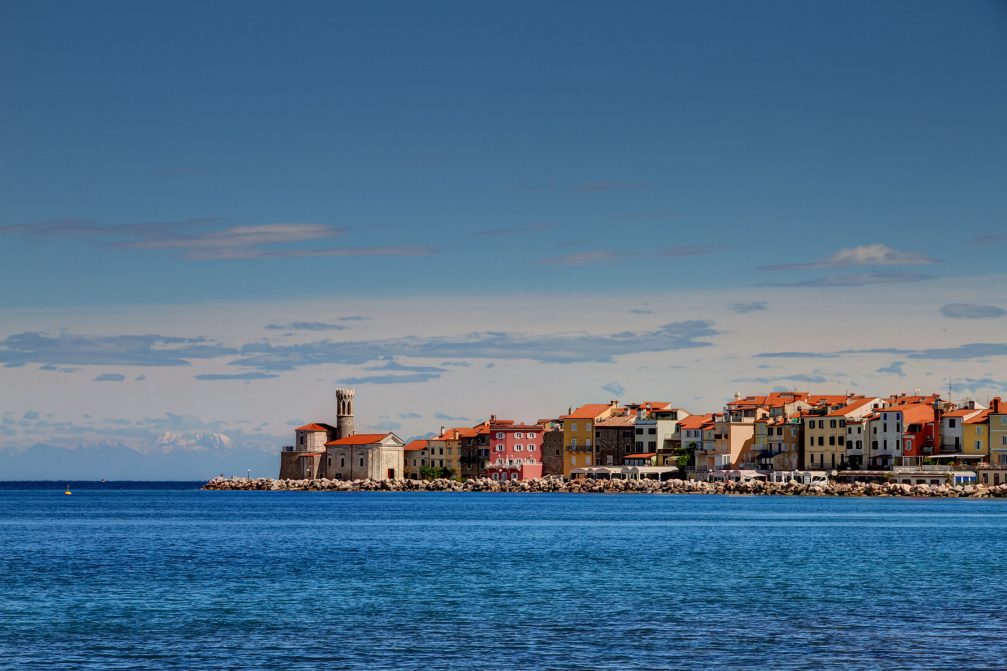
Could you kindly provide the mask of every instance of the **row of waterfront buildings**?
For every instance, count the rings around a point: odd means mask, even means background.
[[[998,396],[985,405],[970,399],[955,405],[938,394],[898,394],[884,397],[800,392],[776,392],[752,396],[737,395],[720,411],[697,415],[667,402],[585,404],[557,417],[525,422],[491,417],[473,426],[441,427],[429,437],[405,442],[393,433],[354,433],[354,390],[338,389],[336,424],[317,422],[296,428],[294,445],[282,448],[280,478],[384,479],[449,477],[521,480],[553,475],[563,477],[742,479],[830,478],[879,479],[896,476],[910,482],[931,482],[945,476],[962,481],[1007,482],[1007,407]]]

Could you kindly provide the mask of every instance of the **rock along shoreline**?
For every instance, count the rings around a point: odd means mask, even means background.
[[[1007,484],[993,486],[975,485],[941,485],[886,483],[850,483],[806,484],[794,482],[778,483],[756,481],[746,482],[708,482],[688,480],[566,480],[556,477],[529,480],[500,482],[486,478],[461,481],[444,479],[430,480],[362,480],[348,481],[323,479],[301,480],[280,480],[269,478],[240,478],[216,477],[207,482],[201,489],[212,491],[323,491],[342,492],[365,491],[415,492],[559,493],[630,494],[705,494],[792,496],[899,497],[930,498],[1007,498]]]

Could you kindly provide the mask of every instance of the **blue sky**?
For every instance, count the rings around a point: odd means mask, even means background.
[[[738,381],[773,385],[798,376],[838,385],[842,370],[787,369],[771,375],[725,363],[767,352],[884,349],[889,360],[844,365],[878,377],[875,386],[920,386],[942,377],[969,378],[976,395],[1000,391],[995,359],[972,360],[975,369],[913,369],[932,350],[1001,341],[1007,201],[1007,8],[997,2],[372,2],[366,3],[6,2],[0,12],[0,357],[19,392],[2,399],[14,418],[32,412],[79,416],[81,405],[143,396],[127,419],[201,416],[191,432],[235,422],[267,423],[261,445],[276,441],[295,408],[264,419],[269,397],[328,407],[331,382],[371,380],[370,398],[423,418],[370,418],[418,435],[438,414],[480,416],[501,405],[530,416],[619,390],[672,400],[679,394],[715,408]],[[708,385],[693,392],[649,381],[645,359],[703,349],[701,361],[661,361]],[[875,316],[833,343],[816,329],[852,304]],[[186,378],[153,380],[142,357],[183,348]],[[516,403],[527,375],[563,360],[546,397]],[[785,345],[740,338],[764,319],[776,329],[791,309]],[[462,366],[497,376],[475,393],[454,395]],[[224,384],[256,415],[192,390]],[[535,320],[496,315],[496,303],[533,315]],[[901,324],[891,324],[890,311],[913,308]],[[81,380],[79,388],[61,398],[67,379]]]

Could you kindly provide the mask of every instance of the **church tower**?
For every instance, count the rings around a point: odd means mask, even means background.
[[[352,388],[338,388],[336,391],[337,405],[337,424],[338,434],[337,438],[343,438],[354,435],[354,407],[355,390]]]

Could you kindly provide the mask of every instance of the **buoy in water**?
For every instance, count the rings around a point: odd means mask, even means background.
[[[72,495],[72,493],[69,488],[69,485],[67,485],[65,491],[64,490],[64,495]]]

